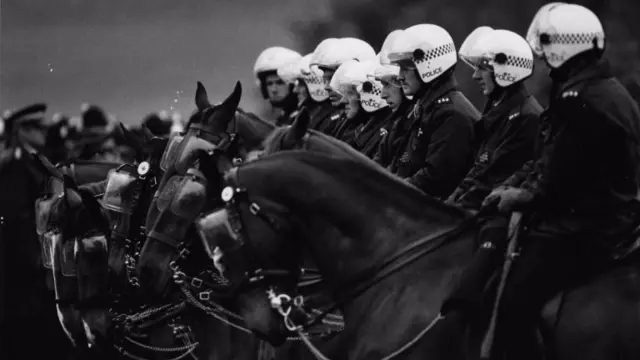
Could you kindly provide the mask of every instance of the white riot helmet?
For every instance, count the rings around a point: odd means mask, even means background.
[[[476,68],[477,64],[476,62],[478,59],[474,57],[472,50],[474,46],[478,43],[479,39],[485,35],[494,31],[494,29],[488,26],[480,26],[472,31],[466,38],[463,42],[459,49],[458,54],[461,59],[468,65],[474,69]]]
[[[332,90],[343,95],[347,87],[353,84],[355,80],[351,76],[356,72],[359,61],[355,60],[347,60],[342,63],[336,70],[331,79],[329,86]]]
[[[285,83],[293,85],[300,76],[301,75],[298,62],[300,61],[299,59],[290,62],[282,66],[277,69],[277,74]]]
[[[256,61],[254,67],[254,74],[256,77],[260,77],[261,73],[268,72],[276,72],[281,67],[296,60],[299,60],[302,56],[297,52],[287,48],[277,46],[268,48],[261,52]]]
[[[313,53],[304,56],[298,63],[301,74],[301,79],[305,82],[310,96],[313,100],[317,102],[321,102],[327,99],[329,95],[325,88],[325,85],[322,77],[311,71],[310,64]]]
[[[337,90],[341,90],[344,86],[353,85],[360,96],[360,103],[362,108],[367,112],[373,112],[388,106],[385,100],[381,98],[382,88],[382,84],[378,81],[369,77],[369,74],[379,66],[378,61],[373,59],[363,61],[351,60],[347,61],[340,66],[332,78],[330,86]]]
[[[309,65],[312,55],[313,54],[307,54],[298,60],[290,63],[278,69],[277,74],[286,82],[290,84],[295,84],[296,81],[303,80],[305,83],[310,96],[314,101],[319,102],[326,100],[328,97],[328,93],[324,88],[325,86],[322,77],[318,76],[310,71]]]
[[[534,63],[533,54],[526,40],[519,35],[509,30],[493,30],[487,27],[481,27],[472,32],[467,39],[460,50],[460,56],[464,61],[475,69],[479,66],[488,66],[492,68],[493,72],[494,80],[499,87],[507,87],[515,83],[522,81],[532,75]]]
[[[369,44],[362,40],[354,38],[343,38],[339,39],[327,39],[320,43],[314,52],[310,64],[311,70],[322,76],[322,67],[333,69],[337,69],[340,65],[348,60],[363,60],[375,58],[376,54],[374,49]]]
[[[276,74],[278,69],[292,62],[301,58],[301,55],[297,52],[287,48],[277,46],[268,48],[261,52],[256,61],[254,67],[254,74],[256,78],[256,83],[260,88],[264,98],[268,98],[266,87],[263,81],[265,75],[272,73]]]
[[[526,38],[534,53],[539,56],[543,56],[551,68],[559,68],[570,59],[581,53],[595,49],[604,50],[605,42],[605,36],[602,24],[596,15],[590,10],[580,5],[561,3],[552,3],[544,6],[538,11],[529,28]]]
[[[399,35],[397,40],[393,42],[390,50],[388,56],[390,63],[397,64],[404,61],[411,61],[416,68],[423,83],[430,83],[456,64],[457,58],[455,45],[451,36],[446,30],[439,26],[431,24],[419,24],[406,29]]]

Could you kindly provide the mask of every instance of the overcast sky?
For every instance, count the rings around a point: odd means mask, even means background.
[[[193,98],[197,80],[202,81],[209,91],[210,98],[219,101],[231,90],[236,80],[240,80],[245,90],[242,105],[249,110],[254,110],[257,94],[251,68],[259,52],[269,46],[278,45],[297,48],[297,40],[290,30],[290,22],[324,14],[326,10],[323,0],[42,0],[1,0],[0,106],[2,110],[15,108],[37,101],[49,103],[50,115],[57,111],[77,116],[83,101],[100,105],[126,123],[137,123],[147,112],[175,109],[187,115],[194,109]]]

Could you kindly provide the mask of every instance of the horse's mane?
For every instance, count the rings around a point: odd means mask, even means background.
[[[308,141],[318,140],[326,143],[342,152],[341,156],[345,156],[352,159],[357,160],[362,163],[378,169],[382,169],[379,164],[369,158],[346,143],[342,141],[318,131],[311,129],[306,132],[311,136]],[[264,141],[263,144],[264,150],[263,155],[268,155],[287,150],[295,150],[284,147],[285,143],[284,139],[290,127],[290,126],[277,127]],[[331,154],[335,156],[339,154]]]
[[[293,150],[275,153],[269,156],[265,156],[243,166],[249,167],[255,164],[271,161],[282,161],[289,163],[296,161],[324,171],[337,179],[344,177],[353,179],[361,185],[364,181],[377,184],[379,188],[385,190],[378,192],[396,200],[412,199],[419,200],[427,217],[429,208],[439,212],[440,216],[445,215],[455,219],[465,218],[470,214],[462,208],[446,204],[445,203],[419,191],[401,179],[364,156],[368,161],[362,162],[353,158],[341,157],[336,157],[330,154],[300,150]]]
[[[245,142],[251,147],[258,147],[265,137],[278,127],[274,124],[262,119],[253,113],[247,112],[240,108],[237,108],[234,121],[235,123],[235,131],[241,133]]]

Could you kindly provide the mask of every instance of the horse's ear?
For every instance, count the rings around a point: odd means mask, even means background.
[[[203,110],[211,107],[212,106],[209,101],[208,96],[206,89],[202,83],[198,81],[197,83],[197,87],[195,97],[195,103],[198,110]]]
[[[145,125],[143,125],[141,126],[143,138],[144,143],[147,143],[152,140],[155,136]]]
[[[232,93],[224,100],[220,106],[231,113],[235,114],[240,102],[242,94],[242,88],[241,84],[238,80]]]
[[[310,119],[309,113],[306,107],[302,108],[293,123],[287,131],[286,137],[286,141],[296,142],[300,141],[304,137],[308,130]]]
[[[119,122],[118,132],[124,139],[126,144],[134,149],[136,153],[136,157],[138,157],[144,153],[143,142],[138,136],[124,126],[122,122]]]

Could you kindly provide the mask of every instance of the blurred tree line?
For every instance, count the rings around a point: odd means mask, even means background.
[[[498,29],[508,29],[524,36],[537,10],[550,1],[486,0],[446,0],[440,1],[406,0],[326,0],[330,2],[331,14],[323,18],[307,19],[292,24],[293,31],[298,36],[303,54],[310,53],[321,40],[331,37],[355,37],[365,40],[378,51],[388,33],[395,29],[403,29],[419,23],[434,23],[447,29],[453,38],[458,49],[469,33],[479,26],[486,25]],[[640,23],[636,18],[640,11],[640,0],[584,0],[574,2],[589,8],[597,14],[603,22],[607,41],[606,55],[620,79],[630,90],[635,99],[640,102],[640,52],[638,41],[640,33]],[[456,71],[457,79],[463,92],[481,109],[484,100],[476,84],[472,81],[470,68],[459,62]],[[547,91],[550,85],[546,67],[541,63],[536,66],[535,74],[528,81],[529,89],[536,94],[541,103],[547,104]]]

